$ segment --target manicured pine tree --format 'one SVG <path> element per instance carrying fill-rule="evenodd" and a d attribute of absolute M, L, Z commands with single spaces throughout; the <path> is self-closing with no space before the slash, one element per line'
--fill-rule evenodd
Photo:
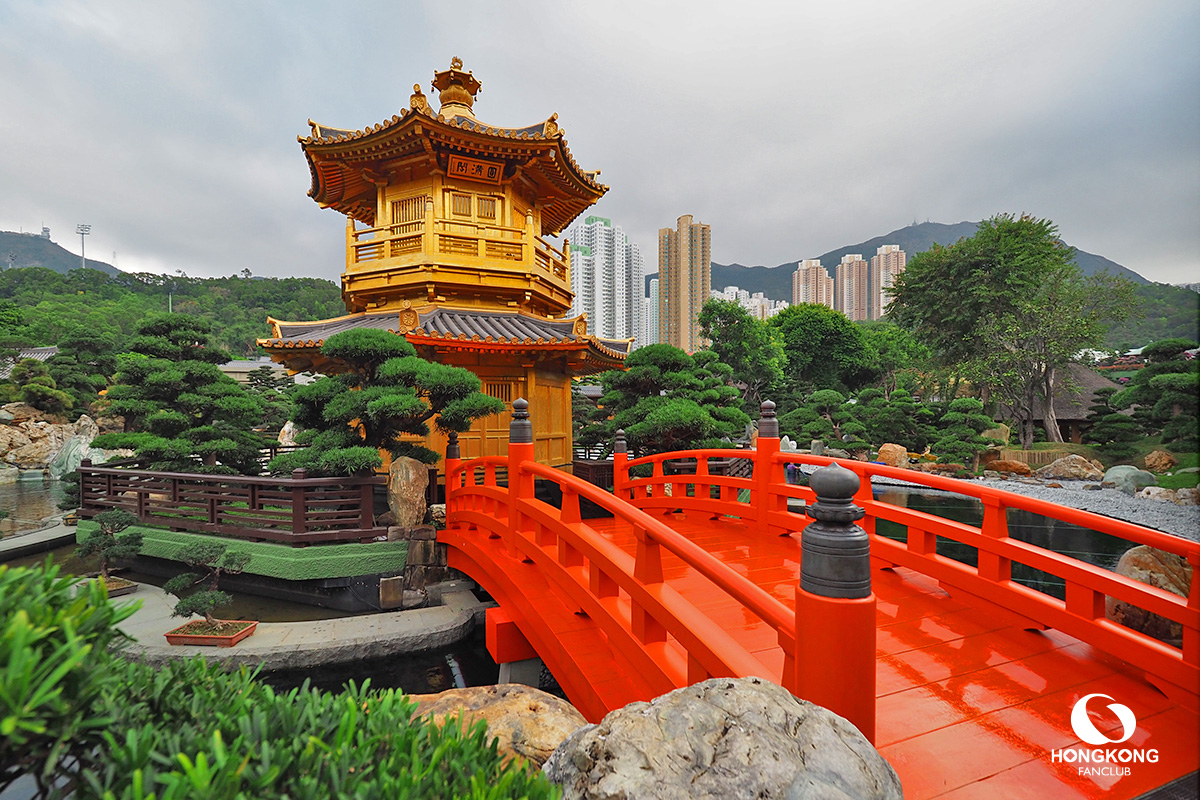
<path fill-rule="evenodd" d="M 423 360 L 402 336 L 376 329 L 357 329 L 333 335 L 323 345 L 321 353 L 346 371 L 298 388 L 293 397 L 293 421 L 303 429 L 296 441 L 309 446 L 275 457 L 268 466 L 272 474 L 287 474 L 300 467 L 320 476 L 361 474 L 382 467 L 381 449 L 390 453 L 393 458 L 410 457 L 428 464 L 436 463 L 442 456 L 413 440 L 429 435 L 431 423 L 444 433 L 468 431 L 475 419 L 503 412 L 505 403 L 481 392 L 481 380 L 467 369 Z"/>
<path fill-rule="evenodd" d="M 989 447 L 1000 443 L 996 440 L 981 436 L 981 432 L 995 426 L 994 420 L 982 413 L 983 403 L 975 398 L 958 398 L 949 403 L 949 409 L 942 417 L 938 425 L 940 436 L 932 447 L 940 463 L 970 463 L 972 471 L 978 470 L 979 454 Z"/>

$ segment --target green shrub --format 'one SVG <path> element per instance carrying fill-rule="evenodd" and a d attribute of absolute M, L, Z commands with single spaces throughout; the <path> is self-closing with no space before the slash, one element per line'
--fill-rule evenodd
<path fill-rule="evenodd" d="M 58 578 L 57 567 L 0 570 L 0 791 L 24 772 L 36 775 L 44 796 L 100 797 L 127 800 L 172 800 L 178 798 L 284 798 L 303 799 L 389 797 L 424 798 L 557 798 L 560 792 L 541 774 L 514 764 L 505 765 L 482 721 L 466 731 L 454 722 L 441 727 L 413 718 L 414 702 L 395 690 L 374 691 L 366 684 L 330 694 L 307 686 L 279 693 L 244 668 L 230 674 L 200 658 L 154 667 L 113 656 L 106 647 L 119 635 L 113 626 L 133 611 L 113 608 L 98 583 L 74 593 L 73 581 Z"/>
<path fill-rule="evenodd" d="M 134 605 L 117 608 L 108 603 L 104 583 L 94 581 L 79 585 L 75 579 L 59 577 L 59 568 L 48 563 L 37 569 L 0 567 L 0 791 L 23 773 L 32 774 L 43 789 L 52 785 L 75 786 L 82 763 L 102 744 L 102 735 L 114 725 L 120 704 L 112 701 L 120 692 L 120 676 L 109 668 L 108 645 L 121 635 L 114 626 L 134 612 Z"/>

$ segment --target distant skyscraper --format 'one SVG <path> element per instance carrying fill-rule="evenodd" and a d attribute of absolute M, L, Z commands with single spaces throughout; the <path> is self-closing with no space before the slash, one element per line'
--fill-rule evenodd
<path fill-rule="evenodd" d="M 877 253 L 871 260 L 871 273 L 878 278 L 878 288 L 877 312 L 873 319 L 877 319 L 886 314 L 890 299 L 887 292 L 894 284 L 896 280 L 906 267 L 906 253 L 897 245 L 885 245 L 878 248 Z"/>
<path fill-rule="evenodd" d="M 801 261 L 793 276 L 792 305 L 808 303 L 825 305 L 830 308 L 834 308 L 834 282 L 818 258 Z"/>
<path fill-rule="evenodd" d="M 658 237 L 659 287 L 659 342 L 673 345 L 691 354 L 703 348 L 697 319 L 703 303 L 711 296 L 711 230 L 709 224 L 693 223 L 691 215 L 684 215 L 677 219 L 677 229 L 661 228 Z"/>
<path fill-rule="evenodd" d="M 862 259 L 862 254 L 847 254 L 842 257 L 841 263 L 837 265 L 835 275 L 835 309 L 840 311 L 853 321 L 864 321 L 872 318 L 870 314 L 872 306 L 872 282 L 870 278 L 870 264 Z M 873 293 L 877 297 L 878 291 Z"/>
<path fill-rule="evenodd" d="M 583 222 L 572 225 L 567 233 L 572 257 L 571 272 L 572 290 L 575 295 L 570 314 L 587 313 L 589 334 L 609 338 L 635 338 L 640 334 L 644 277 L 644 267 L 639 248 L 629 241 L 620 226 L 613 226 L 610 219 L 589 215 Z"/>
<path fill-rule="evenodd" d="M 643 332 L 637 344 L 641 346 L 657 343 L 659 334 L 659 278 L 652 278 L 649 282 L 648 296 L 644 300 L 644 311 L 642 328 Z"/>

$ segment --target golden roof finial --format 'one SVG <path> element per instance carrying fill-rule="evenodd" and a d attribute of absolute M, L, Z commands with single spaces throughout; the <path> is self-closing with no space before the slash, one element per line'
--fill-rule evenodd
<path fill-rule="evenodd" d="M 435 73 L 431 86 L 438 91 L 440 104 L 439 115 L 449 118 L 456 116 L 464 116 L 474 120 L 473 102 L 482 85 L 471 72 L 462 70 L 462 60 L 456 56 L 452 58 L 450 69 Z"/>
<path fill-rule="evenodd" d="M 433 115 L 428 99 L 423 93 L 419 84 L 413 84 L 413 93 L 410 98 L 410 108 L 414 111 L 431 116 Z"/>

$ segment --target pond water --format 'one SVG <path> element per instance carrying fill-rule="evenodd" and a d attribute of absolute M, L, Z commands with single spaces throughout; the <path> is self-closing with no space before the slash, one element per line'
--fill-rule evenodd
<path fill-rule="evenodd" d="M 1007 516 L 1009 534 L 1012 538 L 1113 571 L 1121 555 L 1135 543 L 1075 525 L 1017 509 L 1009 509 Z M 975 526 L 982 525 L 983 507 L 981 502 L 973 498 L 935 490 L 916 490 L 905 487 L 876 486 L 874 490 L 875 499 Z M 1062 579 L 1021 563 L 1012 562 L 1013 579 L 1017 582 L 1061 599 L 1065 597 L 1065 585 Z M 976 567 L 977 553 L 975 548 L 938 536 L 937 553 Z M 877 520 L 876 533 L 902 541 L 906 538 L 905 526 L 885 520 Z"/>
<path fill-rule="evenodd" d="M 1 536 L 5 538 L 16 533 L 33 530 L 43 527 L 47 518 L 59 516 L 64 513 L 58 506 L 64 495 L 62 483 L 56 480 L 36 479 L 0 485 L 0 512 L 4 512 L 6 520 L 11 520 L 11 524 L 4 524 L 0 519 Z"/>

